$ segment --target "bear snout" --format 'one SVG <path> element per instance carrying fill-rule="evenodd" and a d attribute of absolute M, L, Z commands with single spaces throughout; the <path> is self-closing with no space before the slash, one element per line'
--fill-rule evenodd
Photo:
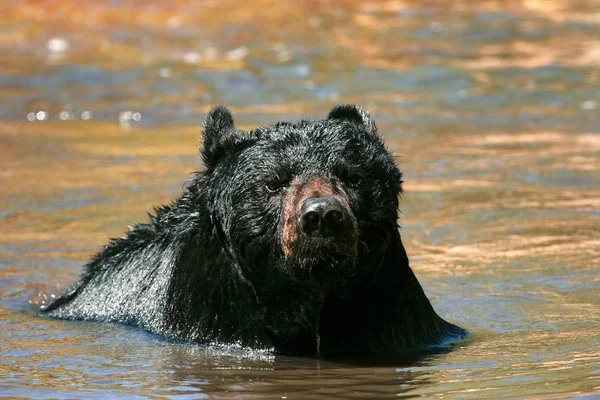
<path fill-rule="evenodd" d="M 352 214 L 345 194 L 336 187 L 335 183 L 322 177 L 313 177 L 305 180 L 298 179 L 291 184 L 284 200 L 283 224 L 282 229 L 282 245 L 284 257 L 290 261 L 300 258 L 311 260 L 308 264 L 326 259 L 336 264 L 348 262 L 347 257 L 355 257 L 357 242 L 358 230 L 356 221 Z M 306 263 L 305 259 L 302 264 Z"/>
<path fill-rule="evenodd" d="M 340 201 L 334 197 L 314 197 L 303 200 L 300 210 L 300 219 L 299 224 L 303 233 L 308 236 L 317 237 L 331 237 L 339 235 L 343 231 L 345 223 L 347 217 L 344 209 Z"/>

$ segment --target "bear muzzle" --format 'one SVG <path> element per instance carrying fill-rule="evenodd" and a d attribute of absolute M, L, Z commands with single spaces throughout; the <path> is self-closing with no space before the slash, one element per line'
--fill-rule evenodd
<path fill-rule="evenodd" d="M 282 235 L 282 247 L 287 271 L 297 278 L 314 282 L 324 286 L 330 286 L 344 277 L 354 272 L 358 259 L 358 229 L 357 222 L 351 211 L 346 194 L 332 180 L 322 177 L 314 177 L 304 180 L 299 179 L 292 183 L 284 199 Z"/>
<path fill-rule="evenodd" d="M 282 234 L 282 246 L 285 259 L 301 257 L 310 260 L 327 260 L 331 264 L 346 263 L 347 256 L 355 256 L 358 232 L 357 223 L 351 212 L 346 194 L 331 180 L 323 177 L 315 176 L 307 179 L 297 179 L 292 182 L 284 198 L 284 204 Z"/>

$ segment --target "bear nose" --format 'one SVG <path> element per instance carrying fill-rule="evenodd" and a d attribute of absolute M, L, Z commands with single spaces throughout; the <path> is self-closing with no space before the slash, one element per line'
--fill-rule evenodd
<path fill-rule="evenodd" d="M 310 236 L 319 236 L 326 237 L 333 236 L 342 231 L 345 219 L 342 205 L 340 201 L 333 197 L 316 197 L 307 199 L 301 204 L 300 216 L 301 228 L 304 233 Z"/>

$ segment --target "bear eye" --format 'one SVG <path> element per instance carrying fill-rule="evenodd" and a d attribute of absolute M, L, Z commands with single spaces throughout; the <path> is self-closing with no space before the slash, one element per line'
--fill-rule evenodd
<path fill-rule="evenodd" d="M 276 181 L 271 181 L 266 184 L 266 188 L 268 192 L 275 193 L 279 191 L 283 188 L 283 186 L 282 182 Z"/>
<path fill-rule="evenodd" d="M 355 185 L 359 183 L 361 181 L 362 177 L 358 172 L 350 170 L 350 169 L 343 167 L 339 167 L 336 172 L 337 177 L 344 183 L 351 185 Z"/>
<path fill-rule="evenodd" d="M 268 181 L 265 186 L 268 192 L 272 193 L 276 193 L 280 191 L 285 187 L 289 186 L 290 179 L 286 176 L 278 176 Z"/>

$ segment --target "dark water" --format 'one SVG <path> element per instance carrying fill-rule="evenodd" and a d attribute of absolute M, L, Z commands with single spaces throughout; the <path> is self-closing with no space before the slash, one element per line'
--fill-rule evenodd
<path fill-rule="evenodd" d="M 589 0 L 540 0 L 493 2 L 400 1 L 212 2 L 30 1 L 0 4 L 0 255 L 0 396 L 42 398 L 310 398 L 573 398 L 600 393 L 600 2 Z M 112 236 L 121 236 L 128 225 L 144 219 L 151 207 L 177 197 L 189 173 L 199 167 L 195 139 L 204 114 L 212 105 L 227 104 L 242 127 L 305 116 L 324 116 L 334 103 L 355 102 L 370 110 L 406 175 L 402 233 L 415 273 L 441 316 L 472 331 L 472 338 L 449 352 L 387 360 L 320 360 L 212 350 L 172 343 L 123 326 L 45 320 L 31 316 L 33 311 L 78 278 L 82 264 Z"/>

